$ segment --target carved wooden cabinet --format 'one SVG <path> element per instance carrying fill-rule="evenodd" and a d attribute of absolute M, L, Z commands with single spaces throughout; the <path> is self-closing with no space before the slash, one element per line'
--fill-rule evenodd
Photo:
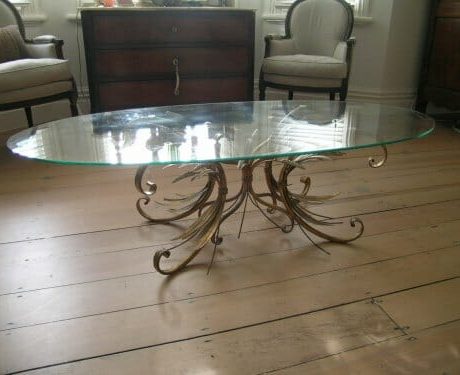
<path fill-rule="evenodd" d="M 429 30 L 427 40 L 427 44 L 425 56 L 423 64 L 416 106 L 418 110 L 425 111 L 427 104 L 431 102 L 437 106 L 447 108 L 453 110 L 460 110 L 460 0 L 433 0 L 433 5 Z"/>
<path fill-rule="evenodd" d="M 254 51 L 254 10 L 219 8 L 159 8 L 119 9 L 94 9 L 82 10 L 82 21 L 92 113 L 97 112 L 139 107 L 226 101 L 244 101 L 253 99 Z"/>

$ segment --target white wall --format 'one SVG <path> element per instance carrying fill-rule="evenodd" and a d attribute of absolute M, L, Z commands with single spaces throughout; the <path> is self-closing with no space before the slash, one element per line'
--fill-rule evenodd
<path fill-rule="evenodd" d="M 420 0 L 393 0 L 392 10 L 384 68 L 381 86 L 383 92 L 399 92 L 403 93 L 406 91 L 410 94 L 416 92 L 421 64 L 421 55 L 425 46 L 425 40 L 419 36 L 425 35 L 429 16 L 430 7 L 430 1 Z M 417 9 L 416 13 L 413 9 Z"/>
<path fill-rule="evenodd" d="M 429 0 L 372 0 L 371 11 L 372 23 L 356 23 L 353 35 L 357 38 L 350 84 L 350 99 L 354 99 L 401 104 L 409 104 L 414 98 L 419 67 L 424 41 Z M 70 60 L 73 73 L 79 85 L 86 93 L 86 73 L 82 38 L 79 23 L 75 20 L 77 0 L 41 0 L 41 7 L 47 19 L 42 23 L 28 25 L 27 30 L 29 36 L 44 34 L 54 34 L 65 40 L 64 55 Z M 238 0 L 240 8 L 256 9 L 256 50 L 255 77 L 257 81 L 264 48 L 263 35 L 270 33 L 284 33 L 284 24 L 269 22 L 264 19 L 268 6 L 269 0 Z M 70 115 L 66 102 L 34 109 L 36 119 L 39 123 Z M 26 126 L 25 117 L 21 111 L 0 114 L 0 131 Z M 88 109 L 87 98 L 83 97 L 81 101 L 81 107 L 84 113 Z M 286 97 L 275 92 L 271 97 Z"/>
<path fill-rule="evenodd" d="M 371 14 L 372 22 L 363 24 L 356 23 L 353 33 L 357 41 L 354 52 L 352 70 L 349 91 L 362 96 L 373 96 L 377 97 L 383 94 L 382 89 L 383 74 L 386 58 L 391 23 L 391 19 L 393 0 L 377 0 L 372 3 Z M 395 0 L 398 1 L 407 1 L 405 0 Z"/>

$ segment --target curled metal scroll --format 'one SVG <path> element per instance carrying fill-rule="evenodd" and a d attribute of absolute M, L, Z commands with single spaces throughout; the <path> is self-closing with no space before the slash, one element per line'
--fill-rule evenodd
<path fill-rule="evenodd" d="M 381 160 L 377 161 L 373 158 L 375 157 L 369 157 L 368 161 L 371 168 L 379 168 L 386 164 L 388 157 L 388 151 L 386 145 L 383 145 L 381 146 L 384 152 L 384 154 Z"/>
<path fill-rule="evenodd" d="M 149 166 L 140 166 L 137 171 L 135 177 L 135 183 L 136 189 L 144 196 L 137 200 L 136 207 L 141 216 L 151 222 L 156 224 L 167 223 L 181 219 L 191 215 L 200 209 L 208 200 L 212 193 L 216 181 L 212 176 L 212 170 L 208 169 L 206 165 L 198 165 L 192 170 L 174 179 L 173 183 L 177 182 L 185 178 L 197 178 L 200 176 L 207 176 L 207 182 L 203 189 L 199 191 L 186 196 L 180 196 L 174 199 L 168 198 L 164 199 L 168 203 L 183 204 L 183 206 L 169 209 L 176 214 L 170 217 L 164 218 L 155 218 L 144 209 L 151 203 L 153 197 L 158 189 L 157 184 L 149 180 L 144 182 L 145 174 Z"/>
<path fill-rule="evenodd" d="M 304 188 L 300 194 L 291 192 L 288 186 L 288 177 L 293 170 L 298 167 L 302 167 L 304 163 L 318 158 L 318 156 L 306 156 L 291 160 L 286 160 L 281 171 L 278 183 L 280 196 L 289 214 L 292 218 L 299 226 L 304 234 L 309 238 L 308 233 L 310 233 L 332 242 L 343 243 L 347 243 L 355 240 L 362 236 L 364 229 L 364 225 L 360 218 L 351 218 L 349 224 L 352 229 L 357 227 L 357 231 L 349 237 L 338 237 L 325 232 L 319 228 L 326 226 L 330 227 L 343 224 L 343 222 L 312 212 L 308 207 L 314 204 L 319 204 L 333 198 L 335 195 L 316 196 L 309 194 L 311 182 L 310 178 L 306 177 L 301 179 L 304 184 Z"/>
<path fill-rule="evenodd" d="M 201 251 L 207 244 L 217 237 L 228 191 L 227 187 L 227 183 L 224 171 L 221 165 L 217 163 L 213 164 L 197 165 L 191 172 L 187 172 L 174 180 L 176 181 L 187 178 L 195 178 L 203 176 L 208 176 L 208 182 L 205 187 L 199 192 L 192 195 L 194 199 L 193 203 L 186 207 L 185 211 L 172 218 L 166 219 L 148 219 L 154 222 L 167 222 L 179 219 L 188 216 L 202 208 L 209 198 L 217 185 L 217 197 L 189 227 L 179 236 L 173 239 L 173 241 L 180 241 L 178 244 L 168 249 L 157 251 L 153 258 L 153 267 L 160 273 L 164 275 L 170 275 L 184 269 Z M 160 260 L 171 257 L 171 251 L 193 240 L 197 242 L 192 251 L 189 255 L 178 264 L 168 269 L 162 267 Z"/>

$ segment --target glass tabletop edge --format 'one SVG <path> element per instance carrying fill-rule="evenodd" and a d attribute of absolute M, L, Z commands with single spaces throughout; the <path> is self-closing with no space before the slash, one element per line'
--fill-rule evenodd
<path fill-rule="evenodd" d="M 435 124 L 433 127 L 413 137 L 407 137 L 395 140 L 387 141 L 374 144 L 366 144 L 340 148 L 335 148 L 306 152 L 305 151 L 289 153 L 282 153 L 278 155 L 263 154 L 245 157 L 235 158 L 223 158 L 218 160 L 212 159 L 181 161 L 151 162 L 121 163 L 97 162 L 76 161 L 64 160 L 56 160 L 31 157 L 26 156 L 9 149 L 11 153 L 25 159 L 42 162 L 50 164 L 77 166 L 88 166 L 128 168 L 133 168 L 146 165 L 153 166 L 164 167 L 170 165 L 217 164 L 236 164 L 242 161 L 267 160 L 271 160 L 290 159 L 302 156 L 311 155 L 321 155 L 334 154 L 368 148 L 370 149 L 404 142 L 423 138 L 431 134 L 435 128 Z"/>

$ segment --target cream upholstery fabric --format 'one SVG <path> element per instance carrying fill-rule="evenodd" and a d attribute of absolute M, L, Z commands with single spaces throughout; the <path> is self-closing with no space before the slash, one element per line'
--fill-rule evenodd
<path fill-rule="evenodd" d="M 68 61 L 55 59 L 22 59 L 0 64 L 0 92 L 3 93 L 16 90 L 59 82 L 60 81 L 72 81 L 72 76 L 70 70 Z"/>
<path fill-rule="evenodd" d="M 0 92 L 0 103 L 6 104 L 29 100 L 60 94 L 64 92 L 72 91 L 72 81 L 61 81 L 59 82 L 55 82 L 39 86 L 27 88 L 5 92 Z"/>
<path fill-rule="evenodd" d="M 27 57 L 32 58 L 57 58 L 56 49 L 54 44 L 52 43 L 45 43 L 41 44 L 26 44 L 25 48 L 27 56 Z"/>
<path fill-rule="evenodd" d="M 15 25 L 8 25 L 0 28 L 0 63 L 8 61 L 17 60 L 25 57 L 25 44 L 19 31 L 18 27 Z"/>
<path fill-rule="evenodd" d="M 334 58 L 344 62 L 346 61 L 347 51 L 348 47 L 346 42 L 339 42 L 336 48 L 333 56 Z"/>
<path fill-rule="evenodd" d="M 270 55 L 293 55 L 297 52 L 296 51 L 293 39 L 284 39 L 278 40 L 274 39 L 276 40 L 271 40 L 270 45 Z"/>
<path fill-rule="evenodd" d="M 291 19 L 290 27 L 292 39 L 297 53 L 312 55 L 333 56 L 338 43 L 343 41 L 347 28 L 347 15 L 346 10 L 341 4 L 334 0 L 314 0 L 301 3 L 296 7 Z"/>
<path fill-rule="evenodd" d="M 347 73 L 347 64 L 344 62 L 331 57 L 323 56 L 302 55 L 298 54 L 296 55 L 272 56 L 265 59 L 263 63 L 263 71 L 267 74 L 274 74 L 292 76 L 314 78 L 341 79 L 345 78 Z"/>

